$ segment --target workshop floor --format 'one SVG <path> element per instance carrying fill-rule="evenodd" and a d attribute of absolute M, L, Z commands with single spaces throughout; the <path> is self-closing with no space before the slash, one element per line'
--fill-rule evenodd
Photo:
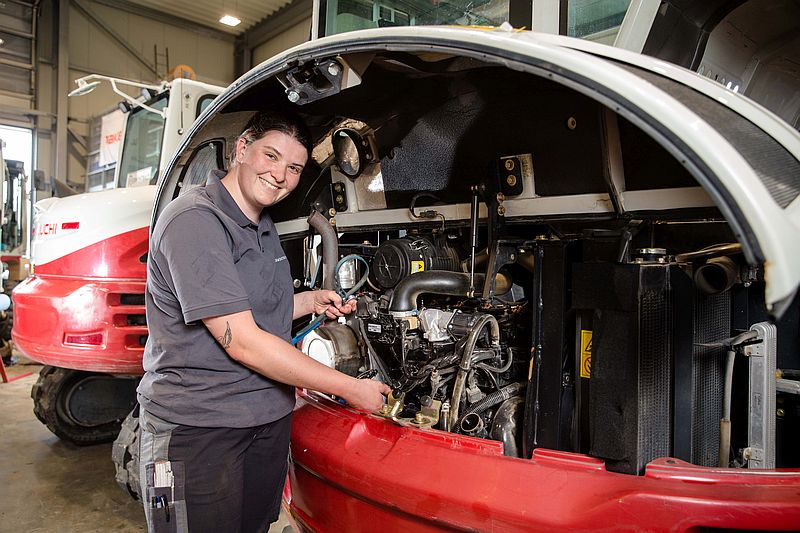
<path fill-rule="evenodd" d="M 51 433 L 34 415 L 30 391 L 38 376 L 40 366 L 18 356 L 20 362 L 6 369 L 10 379 L 29 371 L 33 374 L 9 383 L 0 383 L 0 533 L 11 532 L 43 533 L 48 532 L 138 532 L 146 530 L 141 503 L 133 500 L 117 486 L 114 480 L 114 469 L 110 459 L 111 443 L 81 448 L 64 442 Z M 281 533 L 288 523 L 282 514 L 281 519 L 270 528 L 270 533 Z"/>

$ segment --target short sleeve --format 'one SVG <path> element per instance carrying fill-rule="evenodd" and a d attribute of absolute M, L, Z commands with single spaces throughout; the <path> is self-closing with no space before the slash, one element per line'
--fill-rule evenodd
<path fill-rule="evenodd" d="M 229 237 L 222 223 L 212 212 L 202 209 L 189 209 L 178 214 L 168 222 L 162 233 L 156 249 L 157 253 L 156 261 L 162 263 L 159 269 L 167 279 L 181 308 L 184 320 L 188 324 L 203 319 L 235 313 L 251 309 L 250 302 L 235 265 Z"/>

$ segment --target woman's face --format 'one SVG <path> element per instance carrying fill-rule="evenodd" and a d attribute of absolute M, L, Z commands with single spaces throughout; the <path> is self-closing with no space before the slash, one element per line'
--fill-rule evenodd
<path fill-rule="evenodd" d="M 308 158 L 308 152 L 304 146 L 293 137 L 282 132 L 273 130 L 268 132 L 261 138 L 248 144 L 241 138 L 237 141 L 236 152 L 239 167 L 238 174 L 239 185 L 245 201 L 257 212 L 264 208 L 275 204 L 287 196 L 298 185 L 300 176 Z"/>

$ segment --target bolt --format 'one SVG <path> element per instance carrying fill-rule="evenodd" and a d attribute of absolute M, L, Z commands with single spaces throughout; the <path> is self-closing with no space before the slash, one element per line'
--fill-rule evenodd
<path fill-rule="evenodd" d="M 387 404 L 384 404 L 379 411 L 381 415 L 385 415 L 389 412 L 390 408 L 391 407 Z"/>
<path fill-rule="evenodd" d="M 517 179 L 515 175 L 509 175 L 506 180 L 507 184 L 511 187 L 513 187 L 516 185 L 517 181 Z"/>
<path fill-rule="evenodd" d="M 299 279 L 294 279 L 293 282 L 293 286 L 296 290 L 297 289 L 301 287 L 302 283 Z"/>
<path fill-rule="evenodd" d="M 333 76 L 338 76 L 341 72 L 341 68 L 339 64 L 335 62 L 330 62 L 327 68 L 328 73 Z"/>
<path fill-rule="evenodd" d="M 566 124 L 569 130 L 575 130 L 577 126 L 577 122 L 575 118 L 573 117 L 569 117 Z"/>
<path fill-rule="evenodd" d="M 784 417 L 785 413 L 784 409 L 782 408 L 778 408 L 776 411 L 776 416 L 779 417 Z"/>
<path fill-rule="evenodd" d="M 329 208 L 328 213 L 330 217 L 334 217 L 335 216 L 337 212 L 335 208 Z"/>
<path fill-rule="evenodd" d="M 511 261 L 514 261 L 516 258 L 517 257 L 513 254 L 509 254 L 511 255 L 509 257 Z"/>
<path fill-rule="evenodd" d="M 336 182 L 334 185 L 334 190 L 337 192 L 341 192 L 342 190 L 342 183 L 340 182 Z"/>
<path fill-rule="evenodd" d="M 341 194 L 337 194 L 339 195 L 336 195 L 335 200 L 337 204 L 343 204 L 344 202 L 344 198 Z"/>
<path fill-rule="evenodd" d="M 336 224 L 336 222 L 334 218 L 330 218 L 329 220 L 329 224 L 332 226 L 335 226 Z"/>
<path fill-rule="evenodd" d="M 512 159 L 506 159 L 505 162 L 505 169 L 509 171 L 513 170 L 515 166 L 514 160 Z"/>
<path fill-rule="evenodd" d="M 297 103 L 300 99 L 300 95 L 297 91 L 290 89 L 291 90 L 287 90 L 286 94 L 289 101 L 293 103 Z"/>
<path fill-rule="evenodd" d="M 505 207 L 501 205 L 500 207 L 499 205 L 497 209 L 498 215 L 503 216 L 505 215 L 506 211 Z"/>
<path fill-rule="evenodd" d="M 505 199 L 505 197 L 503 193 L 497 193 L 496 198 L 498 202 L 502 203 Z"/>
<path fill-rule="evenodd" d="M 417 424 L 421 424 L 425 421 L 425 417 L 424 416 L 421 412 L 417 412 L 415 415 L 415 421 Z"/>

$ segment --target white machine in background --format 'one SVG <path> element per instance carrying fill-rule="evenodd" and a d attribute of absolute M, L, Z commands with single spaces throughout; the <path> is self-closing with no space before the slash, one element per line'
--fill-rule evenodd
<path fill-rule="evenodd" d="M 135 404 L 135 386 L 142 371 L 141 360 L 147 333 L 144 304 L 147 243 L 157 179 L 182 140 L 183 134 L 223 88 L 182 78 L 154 86 L 91 74 L 76 81 L 78 87 L 71 96 L 86 94 L 103 81 L 110 82 L 113 90 L 125 99 L 120 105 L 128 110 L 119 161 L 115 170 L 116 189 L 47 199 L 36 204 L 31 253 L 32 274 L 12 294 L 15 312 L 12 336 L 18 348 L 29 358 L 45 364 L 32 392 L 36 416 L 59 437 L 82 446 L 114 439 L 119 430 L 119 423 Z M 143 102 L 119 89 L 118 84 L 142 90 Z"/>

